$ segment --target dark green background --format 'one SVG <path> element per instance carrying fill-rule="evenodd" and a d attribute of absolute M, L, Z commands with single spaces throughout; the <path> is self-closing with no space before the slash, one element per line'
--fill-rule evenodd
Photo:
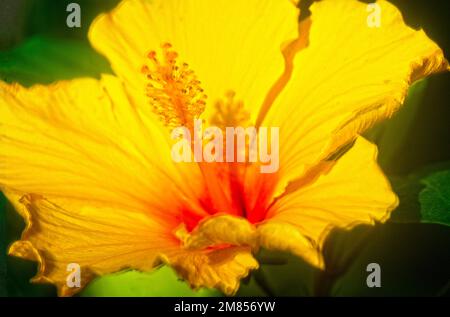
<path fill-rule="evenodd" d="M 350 231 L 335 230 L 327 241 L 325 249 L 327 272 L 319 272 L 293 256 L 281 253 L 260 252 L 259 257 L 263 267 L 245 280 L 238 295 L 275 295 L 388 296 L 450 296 L 450 171 L 450 74 L 439 74 L 416 86 L 411 92 L 404 109 L 393 119 L 375 128 L 366 135 L 380 146 L 380 163 L 390 179 L 401 200 L 401 204 L 387 224 L 372 227 L 360 226 Z M 37 83 L 49 83 L 57 80 L 85 76 L 97 77 L 102 72 L 111 72 L 108 62 L 90 48 L 86 35 L 90 22 L 100 12 L 113 8 L 118 0 L 0 0 L 0 79 L 10 82 L 17 81 L 25 85 Z M 37 270 L 34 263 L 6 256 L 6 247 L 19 237 L 24 224 L 5 199 L 0 199 L 0 296 L 55 296 L 54 287 L 47 285 L 32 285 L 28 281 Z M 87 296 L 150 296 L 185 295 L 216 296 L 217 292 L 206 290 L 194 294 L 179 280 L 168 267 L 151 274 L 132 272 L 118 274 L 96 280 L 81 294 Z M 395 4 L 401 9 L 408 24 L 415 27 L 422 27 L 444 50 L 448 59 L 450 51 L 449 16 L 450 8 L 449 1 L 395 0 Z M 380 263 L 382 270 L 382 288 L 369 289 L 366 285 L 366 265 L 372 262 Z M 66 28 L 66 5 L 72 2 L 80 3 L 82 10 L 82 28 Z M 306 7 L 311 1 L 303 1 L 303 16 L 307 15 Z"/>

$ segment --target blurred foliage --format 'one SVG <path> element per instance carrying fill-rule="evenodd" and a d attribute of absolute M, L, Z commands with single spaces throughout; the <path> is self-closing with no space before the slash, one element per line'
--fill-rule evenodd
<path fill-rule="evenodd" d="M 311 267 L 301 259 L 290 254 L 263 250 L 257 255 L 262 267 L 244 280 L 237 296 L 304 296 L 323 295 L 342 296 L 421 295 L 449 295 L 450 267 L 450 231 L 449 227 L 450 195 L 450 163 L 435 163 L 450 162 L 450 134 L 448 120 L 450 116 L 449 74 L 439 75 L 414 85 L 402 110 L 389 120 L 370 131 L 367 136 L 379 145 L 379 161 L 391 181 L 394 190 L 400 198 L 400 203 L 388 223 L 373 227 L 358 226 L 350 230 L 334 230 L 326 240 L 324 254 L 327 271 L 323 272 Z M 53 82 L 57 80 L 86 76 L 98 78 L 101 73 L 111 72 L 108 62 L 92 49 L 86 38 L 90 23 L 100 12 L 110 10 L 119 0 L 57 0 L 3 0 L 0 4 L 0 50 L 0 79 L 10 82 L 17 81 L 24 85 Z M 171 268 L 163 267 L 151 273 L 131 271 L 114 274 L 94 280 L 79 296 L 221 296 L 217 291 L 204 289 L 197 292 L 190 290 L 185 282 L 179 281 Z M 54 286 L 30 284 L 29 280 L 36 272 L 36 263 L 6 256 L 7 245 L 20 238 L 24 222 L 0 194 L 0 296 L 56 296 Z M 404 12 L 405 20 L 412 26 L 424 26 L 427 33 L 441 45 L 446 53 L 450 52 L 447 19 L 449 1 L 412 1 L 393 0 Z M 374 261 L 382 266 L 382 288 L 368 288 L 366 284 L 366 265 Z M 66 5 L 72 2 L 80 3 L 82 10 L 82 27 L 70 29 L 66 25 Z"/>
<path fill-rule="evenodd" d="M 421 209 L 422 221 L 427 222 L 435 222 L 450 225 L 450 170 L 447 170 L 435 173 L 422 180 L 422 182 L 425 186 L 425 189 L 420 193 L 419 198 Z"/>
<path fill-rule="evenodd" d="M 2 0 L 0 3 L 0 49 L 9 49 L 19 44 L 24 38 L 35 36 L 35 35 L 69 39 L 75 39 L 87 42 L 86 37 L 89 27 L 92 22 L 99 13 L 109 11 L 119 3 L 119 0 L 79 0 L 75 1 L 71 0 Z M 66 20 L 68 13 L 66 9 L 68 5 L 73 2 L 78 3 L 81 8 L 81 18 L 82 22 L 80 28 L 68 28 L 66 25 Z"/>
<path fill-rule="evenodd" d="M 450 233 L 448 227 L 436 224 L 408 224 L 389 223 L 372 227 L 358 227 L 350 231 L 335 231 L 325 248 L 325 255 L 328 263 L 339 263 L 343 258 L 341 251 L 350 256 L 349 260 L 336 271 L 331 269 L 323 273 L 324 286 L 328 280 L 329 287 L 326 291 L 326 295 L 337 296 L 437 296 L 450 295 L 449 291 L 450 271 L 449 273 L 450 256 L 448 249 L 450 242 Z M 368 288 L 365 280 L 369 274 L 366 270 L 368 263 L 378 263 L 381 268 L 381 288 Z M 348 251 L 355 249 L 354 241 L 360 239 L 365 241 L 353 252 Z"/>
<path fill-rule="evenodd" d="M 260 264 L 260 268 L 252 272 L 250 276 L 241 283 L 241 287 L 236 296 L 312 296 L 314 293 L 314 289 L 315 280 L 319 270 L 309 265 L 302 259 L 289 253 L 269 251 L 263 249 L 257 255 L 257 259 Z"/>
<path fill-rule="evenodd" d="M 20 82 L 22 85 L 29 86 L 36 83 L 46 84 L 60 80 L 70 79 L 80 77 L 94 77 L 99 78 L 99 74 L 104 73 L 112 73 L 108 61 L 104 58 L 96 53 L 93 49 L 83 42 L 69 39 L 58 39 L 42 36 L 35 36 L 26 41 L 18 47 L 6 52 L 0 52 L 0 79 L 7 82 Z"/>
<path fill-rule="evenodd" d="M 420 107 L 423 103 L 423 99 L 427 85 L 427 79 L 424 79 L 413 84 L 410 88 L 404 104 L 396 114 L 389 120 L 384 121 L 378 124 L 366 133 L 365 137 L 378 145 L 379 150 L 378 161 L 384 170 L 389 169 L 401 154 L 402 146 L 406 140 L 412 128 Z"/>
<path fill-rule="evenodd" d="M 374 226 L 360 225 L 350 230 L 338 229 L 333 230 L 326 242 L 324 248 L 324 255 L 326 266 L 325 272 L 318 270 L 310 266 L 300 259 L 290 254 L 279 252 L 271 252 L 263 251 L 265 258 L 270 257 L 277 259 L 268 263 L 259 257 L 262 264 L 259 270 L 252 273 L 250 279 L 243 283 L 237 295 L 242 296 L 450 296 L 450 273 L 449 269 L 450 257 L 448 250 L 450 243 L 450 233 L 447 226 L 436 224 L 404 223 L 390 223 Z M 368 288 L 366 282 L 368 274 L 366 269 L 369 263 L 378 263 L 381 268 L 381 288 Z"/>
<path fill-rule="evenodd" d="M 38 13 L 39 12 L 46 14 L 30 14 L 27 27 L 25 31 L 28 35 L 44 34 L 48 36 L 69 38 L 82 40 L 86 40 L 86 36 L 90 25 L 95 18 L 99 13 L 109 11 L 115 7 L 121 0 L 55 0 L 26 0 L 27 4 L 31 6 L 30 11 Z M 80 28 L 68 28 L 66 25 L 66 20 L 68 13 L 66 9 L 68 5 L 73 2 L 78 3 L 81 8 L 81 19 L 82 23 Z"/>
<path fill-rule="evenodd" d="M 433 191 L 442 192 L 448 191 L 449 186 L 448 182 L 439 183 L 434 189 L 426 188 L 428 178 L 434 179 L 433 175 L 444 173 L 446 176 L 450 170 L 450 162 L 443 162 L 423 167 L 410 174 L 399 176 L 390 176 L 389 178 L 393 188 L 400 200 L 400 204 L 392 214 L 390 220 L 394 222 L 416 222 L 425 221 L 437 223 L 442 223 L 441 217 L 433 217 L 433 215 L 441 215 L 441 213 L 425 215 L 430 206 L 425 206 L 422 198 L 423 194 L 427 197 L 436 193 Z M 444 196 L 444 199 L 437 199 L 435 209 L 439 208 L 443 213 L 448 215 L 450 209 L 445 204 L 445 198 L 449 198 Z"/>
<path fill-rule="evenodd" d="M 122 296 L 145 297 L 159 296 L 180 297 L 223 296 L 220 292 L 216 290 L 202 289 L 195 291 L 190 288 L 187 283 L 179 279 L 174 271 L 169 267 L 163 266 L 150 273 L 146 273 L 134 271 L 130 271 L 113 274 L 93 280 L 79 296 L 105 296 L 109 297 Z"/>

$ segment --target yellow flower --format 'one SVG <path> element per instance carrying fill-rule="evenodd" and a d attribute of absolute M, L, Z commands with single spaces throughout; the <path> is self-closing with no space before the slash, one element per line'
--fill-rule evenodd
<path fill-rule="evenodd" d="M 95 276 L 130 268 L 147 271 L 162 263 L 170 265 L 193 287 L 215 287 L 231 295 L 239 288 L 239 280 L 259 265 L 252 255 L 261 247 L 292 252 L 316 267 L 324 268 L 321 250 L 326 233 L 333 227 L 348 228 L 356 224 L 386 220 L 398 201 L 376 161 L 376 147 L 358 135 L 376 122 L 392 115 L 402 104 L 411 82 L 449 67 L 442 52 L 424 33 L 407 27 L 397 9 L 386 1 L 378 1 L 381 11 L 380 27 L 368 26 L 366 5 L 355 0 L 325 0 L 313 4 L 311 17 L 298 24 L 298 9 L 291 0 L 230 0 L 129 0 L 122 3 L 113 12 L 100 16 L 92 25 L 89 35 L 92 45 L 108 58 L 117 76 L 103 75 L 100 81 L 86 78 L 27 88 L 0 82 L 0 187 L 28 224 L 21 238 L 10 247 L 10 254 L 39 262 L 39 271 L 33 281 L 56 284 L 60 295 L 69 295 L 80 289 L 66 286 L 67 264 L 78 263 L 81 267 L 83 287 Z M 171 157 L 170 127 L 188 124 L 199 115 L 206 124 L 243 124 L 280 128 L 280 169 L 274 174 L 261 174 L 257 164 L 235 163 L 175 163 Z"/>

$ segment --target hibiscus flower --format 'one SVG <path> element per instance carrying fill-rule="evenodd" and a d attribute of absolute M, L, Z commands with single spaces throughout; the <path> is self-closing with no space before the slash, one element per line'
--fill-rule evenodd
<path fill-rule="evenodd" d="M 449 68 L 441 49 L 420 30 L 413 30 L 405 24 L 399 11 L 386 1 L 380 0 L 381 24 L 374 26 L 367 23 L 367 5 L 355 0 L 325 0 L 312 4 L 310 17 L 299 23 L 298 5 L 288 0 L 126 0 L 110 13 L 99 16 L 92 25 L 88 36 L 92 45 L 109 60 L 116 75 L 103 75 L 100 80 L 84 78 L 25 88 L 17 84 L 0 83 L 0 188 L 26 221 L 26 228 L 20 240 L 10 245 L 9 254 L 38 262 L 39 268 L 33 282 L 54 283 L 60 296 L 71 295 L 79 289 L 66 286 L 67 264 L 78 263 L 81 267 L 83 287 L 94 277 L 130 268 L 147 272 L 162 264 L 169 265 L 194 288 L 215 287 L 227 294 L 236 293 L 241 279 L 259 267 L 254 255 L 261 248 L 291 252 L 316 267 L 325 269 L 322 253 L 323 243 L 330 229 L 386 221 L 398 201 L 376 161 L 377 148 L 359 135 L 377 122 L 393 115 L 403 102 L 409 87 L 416 80 Z M 171 155 L 171 129 L 177 126 L 189 126 L 198 117 L 207 126 L 279 127 L 279 169 L 274 173 L 261 173 L 259 163 L 239 162 L 175 162 Z"/>

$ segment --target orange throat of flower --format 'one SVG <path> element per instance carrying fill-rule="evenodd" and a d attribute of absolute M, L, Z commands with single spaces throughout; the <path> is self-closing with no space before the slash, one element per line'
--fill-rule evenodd
<path fill-rule="evenodd" d="M 277 174 L 261 175 L 257 170 L 257 164 L 246 162 L 217 162 L 211 163 L 199 162 L 198 165 L 204 178 L 205 188 L 204 194 L 193 204 L 186 204 L 181 211 L 182 221 L 190 232 L 205 216 L 204 212 L 198 212 L 198 207 L 203 210 L 209 215 L 222 214 L 228 214 L 243 217 L 254 223 L 264 220 L 270 202 L 268 197 L 272 194 L 276 184 Z M 177 54 L 170 43 L 164 43 L 161 47 L 162 58 L 157 58 L 157 51 L 150 51 L 147 56 L 150 63 L 142 67 L 142 72 L 147 78 L 146 93 L 152 110 L 159 118 L 164 125 L 171 129 L 185 127 L 194 135 L 194 122 L 205 110 L 207 97 L 196 75 L 187 63 L 179 63 Z M 228 127 L 246 126 L 250 119 L 249 113 L 245 110 L 243 102 L 236 99 L 233 91 L 228 90 L 225 95 L 226 99 L 215 101 L 215 112 L 211 118 L 210 123 L 224 131 Z M 196 142 L 204 141 L 193 139 L 191 145 L 192 149 Z M 233 142 L 235 148 L 237 142 Z M 198 206 L 193 209 L 192 205 Z"/>

